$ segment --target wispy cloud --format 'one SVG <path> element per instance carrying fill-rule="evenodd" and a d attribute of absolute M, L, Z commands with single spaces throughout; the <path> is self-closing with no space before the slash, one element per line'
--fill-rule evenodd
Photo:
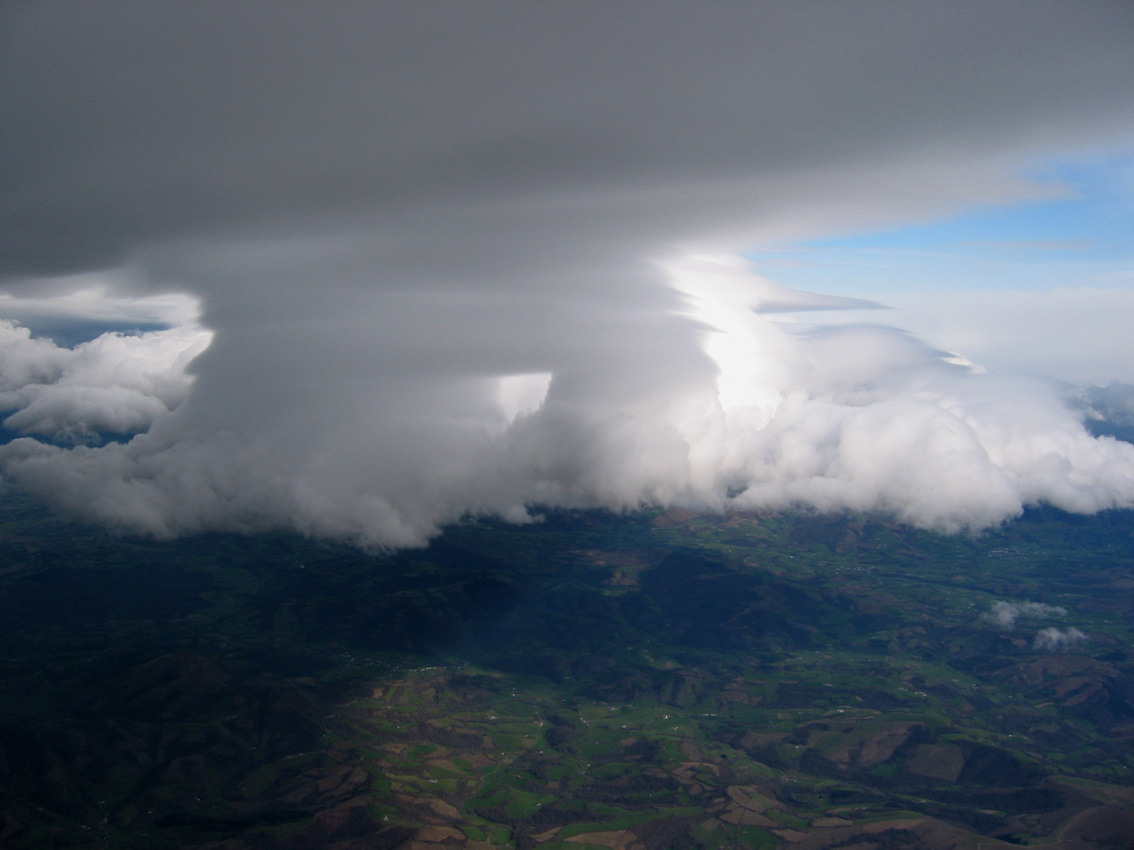
<path fill-rule="evenodd" d="M 1012 630 L 1020 618 L 1035 619 L 1042 619 L 1061 618 L 1067 616 L 1067 610 L 1061 606 L 1055 606 L 1030 601 L 1014 602 L 1001 600 L 994 603 L 991 611 L 984 615 L 985 619 L 996 624 L 1002 628 Z"/>
<path fill-rule="evenodd" d="M 1065 630 L 1049 627 L 1039 631 L 1036 636 L 1032 647 L 1038 651 L 1059 652 L 1086 644 L 1089 640 L 1088 636 L 1077 628 L 1069 628 Z"/>
<path fill-rule="evenodd" d="M 958 243 L 959 247 L 966 248 L 972 247 L 987 249 L 1009 251 L 1084 251 L 1091 248 L 1092 244 L 1089 240 L 1081 239 L 1067 239 L 1065 240 L 968 240 Z"/>

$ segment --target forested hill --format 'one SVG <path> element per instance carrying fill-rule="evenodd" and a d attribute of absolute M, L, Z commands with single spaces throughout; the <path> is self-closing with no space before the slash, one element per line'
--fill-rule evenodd
<path fill-rule="evenodd" d="M 9 847 L 297 848 L 546 847 L 901 847 L 1004 846 L 1059 837 L 1056 848 L 1112 848 L 1134 834 L 1134 634 L 1134 515 L 1118 511 L 1085 518 L 1043 509 L 981 536 L 938 536 L 867 516 L 554 513 L 526 527 L 470 521 L 452 528 L 426 549 L 384 555 L 286 535 L 204 535 L 164 544 L 65 523 L 10 494 L 0 522 L 0 800 L 0 842 Z"/>

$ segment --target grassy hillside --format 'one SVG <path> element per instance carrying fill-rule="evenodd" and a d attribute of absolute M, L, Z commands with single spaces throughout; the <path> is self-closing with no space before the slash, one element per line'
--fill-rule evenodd
<path fill-rule="evenodd" d="M 985 847 L 1038 842 L 1065 849 L 1125 846 L 1134 831 L 1134 634 L 1134 516 L 1123 511 L 1082 518 L 1043 509 L 981 537 L 942 537 L 869 517 L 555 513 L 528 527 L 470 521 L 450 529 L 428 549 L 384 555 L 282 535 L 206 535 L 168 544 L 68 525 L 9 495 L 0 522 L 0 843 L 13 847 L 373 848 L 416 847 Z"/>

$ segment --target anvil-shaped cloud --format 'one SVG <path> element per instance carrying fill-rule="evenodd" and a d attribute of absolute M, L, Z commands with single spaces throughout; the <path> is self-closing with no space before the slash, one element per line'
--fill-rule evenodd
<path fill-rule="evenodd" d="M 825 328 L 799 311 L 872 307 L 784 290 L 733 261 L 696 259 L 832 230 L 895 222 L 1047 192 L 1017 176 L 1019 164 L 1058 151 L 1128 143 L 1134 98 L 1133 9 L 1103 4 L 464 3 L 41 4 L 7 7 L 0 19 L 0 275 L 19 303 L 65 296 L 95 272 L 115 299 L 188 293 L 202 308 L 159 339 L 172 382 L 130 442 L 66 448 L 23 437 L 0 454 L 7 478 L 81 516 L 156 533 L 285 527 L 390 546 L 414 544 L 468 512 L 526 519 L 532 507 L 682 504 L 712 509 L 811 505 L 820 509 L 882 510 L 933 528 L 984 527 L 1041 500 L 1079 511 L 1134 504 L 1134 446 L 1092 438 L 1048 383 L 985 374 L 896 330 L 864 325 Z M 10 388 L 11 429 L 37 419 L 19 399 L 52 397 L 54 421 L 73 424 L 63 374 L 30 371 Z M 10 328 L 21 356 L 61 356 Z M 211 345 L 183 371 L 202 339 L 193 320 L 213 334 Z"/>

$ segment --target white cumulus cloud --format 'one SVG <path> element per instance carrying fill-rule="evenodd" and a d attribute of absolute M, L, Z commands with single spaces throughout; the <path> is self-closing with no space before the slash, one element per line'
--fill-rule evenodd
<path fill-rule="evenodd" d="M 133 335 L 106 333 L 72 348 L 60 347 L 49 339 L 33 338 L 28 329 L 0 319 L 0 413 L 6 414 L 2 421 L 5 429 L 24 434 L 45 436 L 59 440 L 80 440 L 104 431 L 122 435 L 146 430 L 157 418 L 175 408 L 186 397 L 193 379 L 185 370 L 193 358 L 207 347 L 212 334 L 199 328 L 178 328 Z"/>

